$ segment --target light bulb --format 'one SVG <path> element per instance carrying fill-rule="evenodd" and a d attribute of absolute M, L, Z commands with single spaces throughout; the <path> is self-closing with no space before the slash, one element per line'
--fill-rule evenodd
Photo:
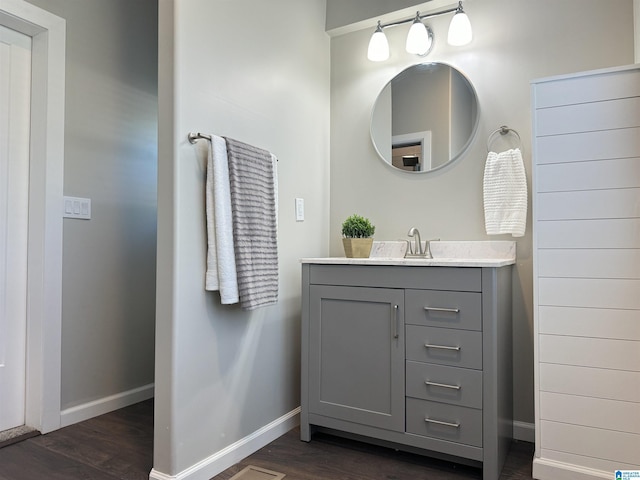
<path fill-rule="evenodd" d="M 376 30 L 372 36 L 369 43 L 367 56 L 369 60 L 374 61 L 383 61 L 389 59 L 389 46 L 387 38 L 382 29 L 380 22 L 378 22 L 378 26 Z"/>
<path fill-rule="evenodd" d="M 471 42 L 472 38 L 472 28 L 468 17 L 464 12 L 460 6 L 459 9 L 454 15 L 449 26 L 448 37 L 448 44 L 455 46 L 462 46 Z"/>
<path fill-rule="evenodd" d="M 431 46 L 432 39 L 426 26 L 421 21 L 417 15 L 409 31 L 406 42 L 406 51 L 411 54 L 424 55 L 428 52 Z"/>

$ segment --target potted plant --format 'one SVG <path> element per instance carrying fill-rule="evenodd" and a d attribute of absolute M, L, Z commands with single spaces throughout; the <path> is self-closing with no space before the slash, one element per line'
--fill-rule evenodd
<path fill-rule="evenodd" d="M 373 241 L 372 237 L 375 231 L 375 226 L 371 224 L 370 220 L 354 213 L 346 219 L 342 225 L 343 244 L 345 252 L 346 258 L 368 258 L 370 253 Z"/>

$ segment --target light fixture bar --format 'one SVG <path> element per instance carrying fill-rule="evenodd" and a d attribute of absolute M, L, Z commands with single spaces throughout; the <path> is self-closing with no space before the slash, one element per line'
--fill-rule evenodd
<path fill-rule="evenodd" d="M 461 9 L 461 5 L 457 6 L 459 7 L 452 8 L 438 12 L 422 14 L 417 16 L 420 20 L 425 18 L 429 18 L 438 16 L 450 13 L 457 12 Z M 382 28 L 392 27 L 412 22 L 416 19 L 416 15 L 412 17 L 407 19 L 389 23 L 383 24 L 379 23 L 378 26 Z"/>

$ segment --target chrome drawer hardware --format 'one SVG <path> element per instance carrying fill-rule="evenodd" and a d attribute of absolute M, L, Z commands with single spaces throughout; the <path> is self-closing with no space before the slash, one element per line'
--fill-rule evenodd
<path fill-rule="evenodd" d="M 452 308 L 436 307 L 424 306 L 424 310 L 427 311 L 445 312 L 454 313 L 459 313 L 461 309 L 457 308 Z"/>
<path fill-rule="evenodd" d="M 444 384 L 428 381 L 424 381 L 427 386 L 432 386 L 446 388 L 450 389 L 459 390 L 462 388 L 458 385 L 454 385 Z"/>
<path fill-rule="evenodd" d="M 449 350 L 460 351 L 462 347 L 456 346 L 449 346 L 430 344 L 425 344 L 425 348 L 440 349 Z"/>
<path fill-rule="evenodd" d="M 427 417 L 427 418 L 423 419 L 428 423 L 431 423 L 440 425 L 447 426 L 455 428 L 459 428 L 460 427 L 460 423 L 454 423 L 442 421 L 431 419 Z"/>
<path fill-rule="evenodd" d="M 399 339 L 398 326 L 398 314 L 399 306 L 396 304 L 394 304 L 391 311 L 391 321 L 393 328 L 393 338 L 397 339 L 398 337 Z"/>

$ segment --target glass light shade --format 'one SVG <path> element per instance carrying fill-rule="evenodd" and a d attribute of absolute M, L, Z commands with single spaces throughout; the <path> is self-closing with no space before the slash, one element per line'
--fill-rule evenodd
<path fill-rule="evenodd" d="M 448 44 L 455 46 L 462 46 L 471 42 L 472 38 L 472 28 L 468 16 L 463 12 L 458 11 L 453 17 L 450 24 L 448 34 Z"/>
<path fill-rule="evenodd" d="M 426 27 L 420 20 L 415 20 L 408 33 L 406 44 L 406 51 L 411 54 L 424 55 L 428 52 L 431 46 L 432 39 Z"/>
<path fill-rule="evenodd" d="M 369 60 L 374 61 L 383 61 L 389 59 L 389 46 L 388 41 L 384 33 L 381 28 L 378 28 L 372 36 L 369 43 L 367 56 Z"/>

